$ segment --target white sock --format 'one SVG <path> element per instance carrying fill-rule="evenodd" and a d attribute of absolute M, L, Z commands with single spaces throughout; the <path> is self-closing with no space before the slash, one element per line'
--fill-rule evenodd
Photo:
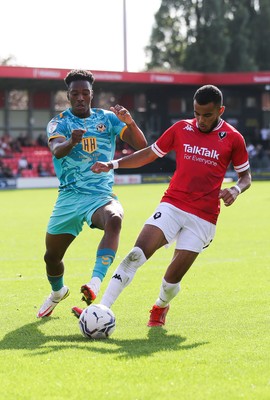
<path fill-rule="evenodd" d="M 132 280 L 138 268 L 147 261 L 147 260 L 142 250 L 138 247 L 134 247 L 123 260 L 119 265 L 115 271 L 103 296 L 100 303 L 110 308 L 122 291 Z"/>
<path fill-rule="evenodd" d="M 66 290 L 67 290 L 65 286 L 63 286 L 60 290 L 56 291 L 52 291 L 53 296 L 56 298 L 60 298 L 65 294 Z"/>
<path fill-rule="evenodd" d="M 180 290 L 180 283 L 174 283 L 176 284 L 166 282 L 164 278 L 162 280 L 162 284 L 160 289 L 160 293 L 158 299 L 157 299 L 155 304 L 160 307 L 166 307 L 170 302 L 178 293 Z"/>
<path fill-rule="evenodd" d="M 100 278 L 96 277 L 92 277 L 90 281 L 87 285 L 88 286 L 92 289 L 96 296 L 97 296 L 100 290 L 101 282 Z"/>

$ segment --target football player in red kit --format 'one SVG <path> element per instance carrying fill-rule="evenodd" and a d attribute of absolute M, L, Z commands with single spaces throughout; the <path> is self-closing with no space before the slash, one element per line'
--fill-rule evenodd
<path fill-rule="evenodd" d="M 194 96 L 194 119 L 180 120 L 166 130 L 153 145 L 126 157 L 108 162 L 97 162 L 91 168 L 94 173 L 108 172 L 111 168 L 137 168 L 149 163 L 173 150 L 176 155 L 176 170 L 167 189 L 154 213 L 146 222 L 135 243 L 134 247 L 116 269 L 101 300 L 101 304 L 110 307 L 122 291 L 132 280 L 138 268 L 143 264 L 161 247 L 175 241 L 176 243 L 172 260 L 163 277 L 159 295 L 150 312 L 150 319 L 147 326 L 160 326 L 165 324 L 165 320 L 171 300 L 176 296 L 180 289 L 180 281 L 203 249 L 207 247 L 214 238 L 217 219 L 220 211 L 220 199 L 227 206 L 232 205 L 239 195 L 250 187 L 251 181 L 248 154 L 243 136 L 232 126 L 221 118 L 224 111 L 222 92 L 216 87 L 212 85 L 205 85 L 198 89 Z M 229 188 L 221 188 L 225 174 L 231 162 L 238 176 L 237 184 Z"/>

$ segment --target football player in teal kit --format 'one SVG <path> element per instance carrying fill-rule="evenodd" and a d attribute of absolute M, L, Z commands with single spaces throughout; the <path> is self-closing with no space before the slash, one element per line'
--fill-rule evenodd
<path fill-rule="evenodd" d="M 57 304 L 69 295 L 69 289 L 63 282 L 64 268 L 63 258 L 69 246 L 81 231 L 85 221 L 92 228 L 97 228 L 105 231 L 98 246 L 95 263 L 90 281 L 81 287 L 83 298 L 88 305 L 95 299 L 99 291 L 101 283 L 114 259 L 118 246 L 123 214 L 123 209 L 117 198 L 112 191 L 114 180 L 113 171 L 98 175 L 91 171 L 91 166 L 98 161 L 106 162 L 113 159 L 114 155 L 117 135 L 136 150 L 146 147 L 147 143 L 144 135 L 132 118 L 130 114 L 124 107 L 117 105 L 108 111 L 101 109 L 91 108 L 94 78 L 91 72 L 83 70 L 71 70 L 66 77 L 67 95 L 71 108 L 65 110 L 50 121 L 47 128 L 48 143 L 52 154 L 55 171 L 60 183 L 59 188 L 59 194 L 49 221 L 46 236 L 46 250 L 44 258 L 46 265 L 46 272 L 52 291 L 40 308 L 37 317 L 41 318 L 50 315 Z"/>

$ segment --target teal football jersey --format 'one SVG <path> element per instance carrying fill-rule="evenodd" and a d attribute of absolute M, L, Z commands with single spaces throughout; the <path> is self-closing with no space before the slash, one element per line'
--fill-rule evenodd
<path fill-rule="evenodd" d="M 56 116 L 48 123 L 47 130 L 47 136 L 49 141 L 54 138 L 63 137 L 69 139 L 73 130 L 78 129 L 86 130 L 82 138 L 82 142 L 73 147 L 68 156 L 58 159 L 53 155 L 53 162 L 56 174 L 60 182 L 59 190 L 72 190 L 78 193 L 91 194 L 98 194 L 111 193 L 114 180 L 114 174 L 113 170 L 107 173 L 95 174 L 89 168 L 97 161 L 107 162 L 114 158 L 117 135 L 121 137 L 127 125 L 119 120 L 113 112 L 100 109 L 92 108 L 90 117 L 84 118 L 79 118 L 72 114 L 70 108 Z"/>

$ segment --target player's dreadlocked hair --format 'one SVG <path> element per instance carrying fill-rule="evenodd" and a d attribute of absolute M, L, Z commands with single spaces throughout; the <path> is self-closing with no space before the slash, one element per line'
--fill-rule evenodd
<path fill-rule="evenodd" d="M 94 77 L 92 73 L 90 71 L 84 70 L 74 69 L 69 72 L 65 78 L 64 81 L 67 87 L 69 87 L 70 83 L 74 81 L 83 81 L 81 80 L 87 81 L 92 85 L 94 81 Z"/>
<path fill-rule="evenodd" d="M 205 105 L 212 102 L 216 105 L 218 106 L 222 106 L 223 104 L 223 97 L 222 93 L 216 86 L 212 85 L 205 85 L 201 87 L 195 92 L 193 100 L 197 100 L 195 101 L 200 105 Z"/>

